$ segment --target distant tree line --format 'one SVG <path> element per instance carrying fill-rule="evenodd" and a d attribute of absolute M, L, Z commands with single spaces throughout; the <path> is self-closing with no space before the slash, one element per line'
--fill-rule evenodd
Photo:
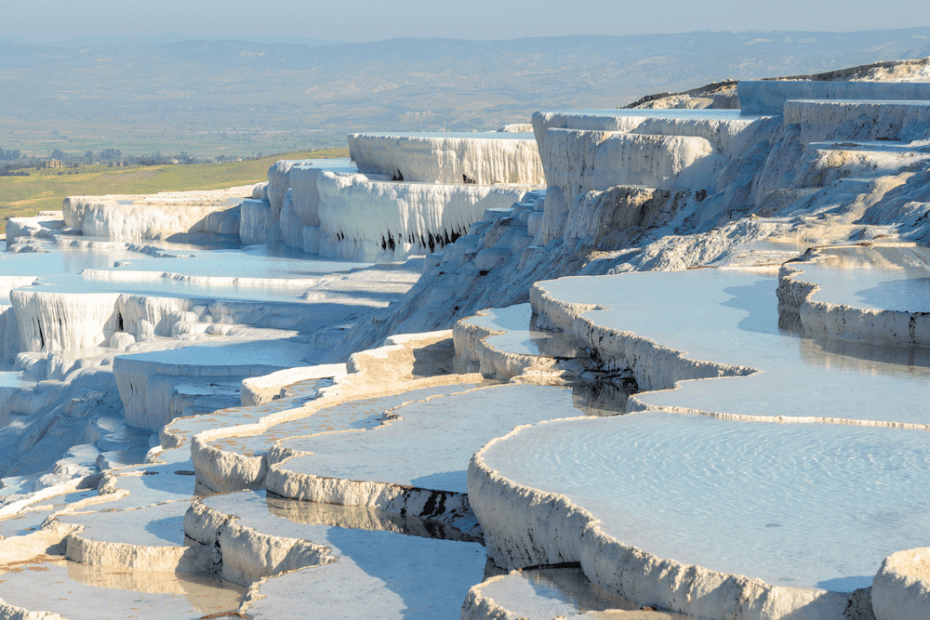
<path fill-rule="evenodd" d="M 0 176 L 24 176 L 29 173 L 18 171 L 24 168 L 34 167 L 41 164 L 41 160 L 37 158 L 28 156 L 24 154 L 18 149 L 9 150 L 0 148 Z"/>
<path fill-rule="evenodd" d="M 25 170 L 31 168 L 42 169 L 48 159 L 58 160 L 66 167 L 77 167 L 83 165 L 132 166 L 152 166 L 173 164 L 220 163 L 229 161 L 259 159 L 263 157 L 262 152 L 252 156 L 236 156 L 220 155 L 216 157 L 195 157 L 183 151 L 173 155 L 164 155 L 158 151 L 154 154 L 128 155 L 124 156 L 120 149 L 108 148 L 95 152 L 88 149 L 84 154 L 76 153 L 68 153 L 56 148 L 51 152 L 49 157 L 39 157 L 26 155 L 18 149 L 6 150 L 0 148 L 0 176 L 27 176 Z"/>

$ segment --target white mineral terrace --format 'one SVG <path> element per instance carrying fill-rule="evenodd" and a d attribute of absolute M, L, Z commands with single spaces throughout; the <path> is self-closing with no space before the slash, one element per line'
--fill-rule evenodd
<path fill-rule="evenodd" d="M 247 582 L 289 566 L 304 569 L 260 583 L 257 596 L 250 596 L 242 607 L 254 618 L 305 618 L 306 614 L 339 617 L 395 617 L 458 618 L 460 605 L 472 583 L 482 580 L 486 560 L 483 548 L 478 544 L 405 535 L 401 532 L 354 529 L 348 519 L 344 527 L 314 523 L 315 519 L 301 518 L 301 503 L 275 501 L 261 493 L 249 492 L 208 498 L 191 508 L 185 520 L 185 533 L 194 540 L 212 546 L 214 536 L 222 550 L 222 573 L 229 578 Z M 255 552 L 255 542 L 276 550 L 263 557 Z M 317 558 L 306 550 L 301 558 L 294 551 L 310 545 L 319 549 Z M 268 565 L 273 552 L 282 557 L 280 568 Z"/>
<path fill-rule="evenodd" d="M 554 620 L 560 617 L 569 620 L 689 620 L 680 614 L 641 610 L 630 603 L 592 585 L 579 568 L 543 568 L 538 570 L 514 571 L 508 574 L 490 578 L 485 582 L 472 588 L 463 608 L 462 618 L 485 618 L 494 614 L 509 614 L 503 617 L 525 618 L 533 620 Z"/>
<path fill-rule="evenodd" d="M 769 584 L 799 588 L 817 588 L 845 592 L 869 586 L 883 559 L 895 551 L 912 545 L 929 523 L 921 490 L 930 477 L 930 460 L 923 449 L 925 432 L 827 425 L 768 425 L 764 423 L 730 422 L 699 416 L 649 412 L 611 418 L 554 422 L 523 430 L 487 449 L 482 456 L 487 467 L 516 484 L 565 496 L 572 504 L 593 514 L 603 534 L 661 557 L 722 572 L 760 578 Z"/>
<path fill-rule="evenodd" d="M 534 187 L 507 185 L 437 184 L 359 180 L 358 176 L 322 173 L 317 183 L 320 200 L 319 209 L 321 221 L 318 253 L 322 256 L 383 262 L 402 259 L 412 254 L 422 254 L 437 251 L 468 231 L 469 227 L 480 220 L 487 209 L 506 208 L 523 199 Z"/>
<path fill-rule="evenodd" d="M 930 251 L 922 247 L 873 247 L 854 246 L 850 247 L 824 248 L 815 254 L 816 260 L 788 264 L 789 268 L 802 271 L 793 279 L 811 283 L 820 288 L 811 297 L 817 301 L 868 309 L 910 312 L 930 312 Z"/>
<path fill-rule="evenodd" d="M 98 197 L 68 197 L 63 204 L 64 221 L 69 228 L 81 230 L 85 235 L 107 238 L 120 241 L 169 238 L 174 235 L 196 233 L 237 234 L 239 225 L 238 204 L 252 193 L 252 186 L 246 186 L 227 189 L 201 192 L 166 192 L 151 196 L 113 195 Z"/>
<path fill-rule="evenodd" d="M 574 358 L 586 358 L 587 354 L 580 346 L 580 341 L 571 334 L 539 329 L 536 324 L 536 318 L 529 304 L 519 304 L 507 308 L 486 310 L 475 316 L 458 321 L 454 329 L 458 369 L 462 371 L 477 369 L 485 376 L 506 380 L 531 370 L 539 372 L 554 371 L 560 360 Z"/>
<path fill-rule="evenodd" d="M 742 114 L 781 114 L 786 102 L 790 100 L 812 100 L 816 99 L 845 100 L 930 100 L 930 83 L 917 83 L 845 82 L 802 81 L 797 80 L 780 80 L 776 81 L 741 81 L 737 86 Z"/>
<path fill-rule="evenodd" d="M 281 440 L 280 447 L 295 455 L 273 467 L 267 486 L 278 494 L 317 500 L 301 491 L 288 491 L 288 484 L 299 485 L 300 474 L 321 478 L 367 481 L 432 490 L 465 494 L 467 463 L 471 455 L 489 440 L 516 426 L 541 420 L 576 415 L 570 390 L 541 386 L 506 385 L 441 396 L 393 409 L 381 426 L 353 432 L 322 434 L 300 439 Z M 362 449 L 367 457 L 360 462 L 353 452 Z"/>
<path fill-rule="evenodd" d="M 475 183 L 481 185 L 504 183 L 530 185 L 543 184 L 543 174 L 535 138 L 532 134 L 504 132 L 476 133 L 399 133 L 349 134 L 350 155 L 363 173 L 385 174 L 396 180 L 416 181 L 432 183 Z"/>
<path fill-rule="evenodd" d="M 279 454 L 291 454 L 291 448 L 300 449 L 301 441 L 316 435 L 375 428 L 383 424 L 385 414 L 405 404 L 433 397 L 474 389 L 476 384 L 456 384 L 414 390 L 401 394 L 344 403 L 323 409 L 310 416 L 284 422 L 273 426 L 265 432 L 256 435 L 226 436 L 206 443 L 210 446 L 194 455 L 198 462 L 198 480 L 209 488 L 220 491 L 261 486 L 268 469 L 268 453 L 278 445 L 282 446 Z M 212 457 L 216 451 L 247 464 L 251 462 L 253 467 L 240 466 L 238 480 L 217 471 Z"/>
<path fill-rule="evenodd" d="M 178 349 L 120 356 L 114 361 L 113 368 L 124 406 L 127 422 L 136 427 L 158 431 L 175 417 L 192 413 L 189 408 L 197 408 L 199 397 L 220 397 L 225 387 L 236 405 L 239 399 L 239 385 L 244 377 L 260 376 L 302 365 L 307 352 L 307 342 L 299 338 L 289 339 L 205 342 Z M 209 377 L 207 389 L 197 384 L 204 377 Z M 210 410 L 224 407 L 214 401 L 214 407 L 200 407 Z"/>
<path fill-rule="evenodd" d="M 354 160 L 307 160 L 278 162 L 270 169 L 267 190 L 242 203 L 241 239 L 248 244 L 282 241 L 287 245 L 320 256 L 375 262 L 387 262 L 436 251 L 463 235 L 488 209 L 506 208 L 543 183 L 537 148 L 532 138 L 522 134 L 499 133 L 491 134 L 440 134 L 447 137 L 433 144 L 428 134 L 388 138 L 365 134 L 364 138 L 374 142 L 361 148 L 350 135 Z M 382 174 L 370 166 L 356 167 L 369 150 L 377 151 L 383 140 L 398 141 L 399 154 L 407 153 L 407 148 L 430 143 L 443 153 L 435 163 L 430 158 L 437 152 L 413 152 L 411 161 L 403 164 L 408 176 L 397 173 Z M 489 161 L 495 162 L 491 168 L 448 179 L 435 177 L 424 170 L 445 170 L 459 161 L 482 166 Z M 527 175 L 525 159 L 533 165 L 534 173 Z M 484 136 L 497 136 L 496 141 Z M 442 151 L 448 145 L 452 151 Z"/>
<path fill-rule="evenodd" d="M 537 111 L 532 121 L 481 134 L 351 134 L 351 159 L 276 161 L 263 184 L 216 191 L 68 198 L 61 211 L 10 220 L 0 259 L 0 609 L 0 619 L 304 617 L 626 620 L 920 620 L 930 617 L 927 383 L 930 379 L 930 145 L 930 83 L 763 81 L 738 84 L 740 109 L 632 109 Z M 736 98 L 678 95 L 653 104 L 732 106 Z"/>
<path fill-rule="evenodd" d="M 871 101 L 867 100 L 855 101 L 809 101 L 787 101 L 784 108 L 785 122 L 792 124 L 800 124 L 802 129 L 801 140 L 806 143 L 839 138 L 846 140 L 856 139 L 870 141 L 901 141 L 926 140 L 930 135 L 928 124 L 930 117 L 930 101 Z M 863 117 L 870 118 L 871 122 L 863 122 Z"/>
<path fill-rule="evenodd" d="M 551 129 L 546 132 L 545 150 L 543 154 L 548 182 L 552 185 L 567 188 L 575 181 L 587 189 L 602 190 L 619 185 L 641 185 L 655 187 L 677 187 L 699 189 L 711 189 L 715 173 L 723 167 L 724 161 L 713 144 L 704 138 L 685 136 L 636 135 L 623 132 L 596 132 L 577 130 Z M 565 179 L 558 173 L 565 169 L 571 171 Z"/>
<path fill-rule="evenodd" d="M 764 117 L 743 114 L 740 110 L 702 109 L 663 109 L 655 110 L 633 109 L 615 109 L 611 110 L 572 110 L 536 112 L 533 116 L 534 133 L 542 153 L 548 129 L 565 129 L 659 135 L 672 135 L 700 137 L 713 141 L 720 150 L 727 152 L 736 152 L 740 147 L 745 148 L 745 144 L 736 144 L 736 138 L 745 130 L 756 125 L 762 126 L 767 123 L 756 123 Z"/>
<path fill-rule="evenodd" d="M 656 390 L 633 396 L 640 408 L 665 407 L 713 412 L 719 414 L 804 421 L 831 420 L 854 424 L 904 424 L 930 430 L 930 414 L 910 404 L 918 401 L 930 377 L 930 367 L 895 365 L 895 347 L 889 353 L 877 346 L 865 359 L 831 353 L 834 343 L 798 337 L 779 316 L 775 277 L 730 270 L 705 269 L 692 271 L 565 279 L 537 284 L 547 304 L 595 304 L 606 309 L 586 313 L 573 330 L 589 347 L 596 345 L 602 359 L 614 367 L 631 367 L 641 390 Z M 596 341 L 610 330 L 609 341 Z M 868 402 L 867 408 L 850 404 Z M 706 377 L 724 377 L 707 382 Z M 669 390 L 679 381 L 678 389 Z"/>
<path fill-rule="evenodd" d="M 536 284 L 535 308 L 582 339 L 608 367 L 629 368 L 644 392 L 631 397 L 632 416 L 554 421 L 520 428 L 486 446 L 472 462 L 468 494 L 485 531 L 491 557 L 512 567 L 579 560 L 587 576 L 600 586 L 632 600 L 705 616 L 714 608 L 768 603 L 780 612 L 815 618 L 840 617 L 849 600 L 814 590 L 789 593 L 781 587 L 849 592 L 868 587 L 883 561 L 893 550 L 915 545 L 928 519 L 921 487 L 930 475 L 930 459 L 922 448 L 930 419 L 916 404 L 929 377 L 927 367 L 914 364 L 915 352 L 892 350 L 846 347 L 796 336 L 779 326 L 775 277 L 730 270 L 706 270 L 565 279 Z M 704 594 L 684 598 L 652 582 L 620 577 L 614 568 L 591 559 L 598 553 L 630 554 L 634 545 Z M 743 593 L 744 603 L 707 587 L 727 575 Z M 755 592 L 739 575 L 758 578 L 777 588 Z M 691 564 L 713 572 L 684 577 Z M 580 537 L 587 519 L 598 534 Z M 519 504 L 502 512 L 500 501 Z M 570 515 L 586 514 L 580 523 Z M 509 520 L 519 514 L 519 526 Z"/>
<path fill-rule="evenodd" d="M 780 117 L 741 116 L 737 110 L 661 110 L 647 116 L 643 110 L 596 111 L 539 113 L 534 114 L 534 124 L 547 183 L 546 207 L 534 243 L 543 244 L 569 231 L 569 227 L 582 225 L 592 212 L 605 211 L 597 202 L 604 196 L 611 204 L 617 202 L 609 193 L 622 192 L 640 194 L 639 203 L 647 202 L 657 188 L 663 188 L 680 200 L 703 201 L 705 197 L 724 190 L 724 183 L 733 183 L 741 172 L 747 152 L 763 141 L 775 141 L 782 125 Z M 665 212 L 685 209 L 671 206 Z M 707 205 L 708 216 L 714 208 Z"/>
<path fill-rule="evenodd" d="M 783 310 L 789 313 L 797 313 L 800 323 L 808 334 L 819 336 L 833 336 L 875 344 L 930 344 L 930 325 L 927 283 L 930 278 L 927 249 L 900 244 L 899 245 L 866 247 L 861 246 L 821 248 L 807 252 L 804 261 L 789 263 L 781 269 L 779 295 Z"/>

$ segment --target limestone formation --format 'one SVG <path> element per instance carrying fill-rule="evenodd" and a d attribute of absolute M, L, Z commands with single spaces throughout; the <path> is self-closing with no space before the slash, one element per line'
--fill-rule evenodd
<path fill-rule="evenodd" d="M 630 109 L 537 111 L 529 122 L 468 134 L 359 133 L 348 136 L 351 159 L 276 161 L 266 183 L 215 191 L 67 198 L 61 210 L 9 221 L 0 268 L 0 618 L 208 617 L 561 618 L 666 618 L 680 620 L 911 620 L 928 615 L 926 407 L 930 217 L 930 88 L 907 60 L 798 79 L 732 83 L 646 98 Z"/>

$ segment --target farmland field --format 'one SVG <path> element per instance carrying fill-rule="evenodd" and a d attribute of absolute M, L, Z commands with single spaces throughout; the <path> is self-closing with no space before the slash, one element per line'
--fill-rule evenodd
<path fill-rule="evenodd" d="M 28 176 L 0 176 L 0 232 L 5 233 L 6 218 L 32 216 L 43 210 L 59 210 L 64 197 L 71 195 L 135 194 L 145 194 L 168 191 L 217 189 L 265 181 L 268 168 L 276 161 L 282 159 L 298 159 L 348 157 L 348 148 L 286 153 L 253 160 L 212 164 L 169 165 L 122 167 L 108 167 L 104 165 L 84 166 L 77 168 L 30 170 Z"/>

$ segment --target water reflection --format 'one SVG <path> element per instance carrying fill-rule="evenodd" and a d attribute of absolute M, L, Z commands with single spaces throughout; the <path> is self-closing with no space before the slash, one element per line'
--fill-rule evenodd
<path fill-rule="evenodd" d="M 550 620 L 555 617 L 567 617 L 574 618 L 583 614 L 593 618 L 625 620 L 691 620 L 689 616 L 659 611 L 640 611 L 639 607 L 602 589 L 590 582 L 579 567 L 553 567 L 515 571 L 503 578 L 481 586 L 481 594 L 509 612 L 508 617 L 518 617 L 530 620 Z"/>
<path fill-rule="evenodd" d="M 807 334 L 798 313 L 779 306 L 778 329 L 783 335 L 796 338 L 799 344 L 800 360 L 807 364 L 825 368 L 849 371 L 858 371 L 868 374 L 912 374 L 917 369 L 930 368 L 930 347 L 919 345 L 880 345 L 828 336 L 813 337 Z M 918 374 L 925 374 L 921 369 Z"/>
<path fill-rule="evenodd" d="M 465 319 L 468 324 L 504 333 L 486 337 L 485 342 L 495 350 L 524 355 L 544 356 L 560 359 L 587 357 L 581 342 L 574 334 L 545 329 L 539 325 L 539 317 L 533 313 L 530 304 L 519 304 L 504 308 L 484 310 L 482 314 Z"/>
<path fill-rule="evenodd" d="M 629 396 L 636 392 L 635 383 L 623 385 L 619 385 L 608 382 L 580 382 L 571 385 L 573 405 L 587 416 L 593 416 L 602 417 L 627 413 L 626 407 Z"/>
<path fill-rule="evenodd" d="M 383 512 L 371 507 L 328 504 L 285 498 L 268 493 L 266 499 L 269 514 L 297 523 L 311 525 L 323 525 L 360 530 L 393 532 L 423 538 L 472 542 L 482 542 L 482 537 L 468 535 L 443 523 L 410 515 L 402 515 Z"/>
<path fill-rule="evenodd" d="M 523 571 L 522 575 L 531 585 L 539 595 L 554 595 L 566 602 L 576 606 L 580 614 L 590 611 L 602 611 L 614 609 L 625 610 L 637 609 L 633 604 L 598 587 L 589 581 L 580 568 L 552 568 L 546 569 Z"/>
<path fill-rule="evenodd" d="M 816 261 L 793 263 L 789 265 L 805 272 L 794 279 L 816 284 L 821 289 L 814 293 L 813 300 L 853 306 L 858 308 L 914 312 L 930 310 L 930 248 L 916 247 L 880 247 L 850 246 L 818 249 L 814 254 Z"/>
<path fill-rule="evenodd" d="M 67 576 L 79 583 L 99 588 L 157 594 L 176 594 L 183 595 L 195 609 L 204 615 L 236 610 L 244 597 L 247 589 L 215 576 L 198 575 L 170 572 L 138 571 L 115 570 L 67 561 Z"/>

